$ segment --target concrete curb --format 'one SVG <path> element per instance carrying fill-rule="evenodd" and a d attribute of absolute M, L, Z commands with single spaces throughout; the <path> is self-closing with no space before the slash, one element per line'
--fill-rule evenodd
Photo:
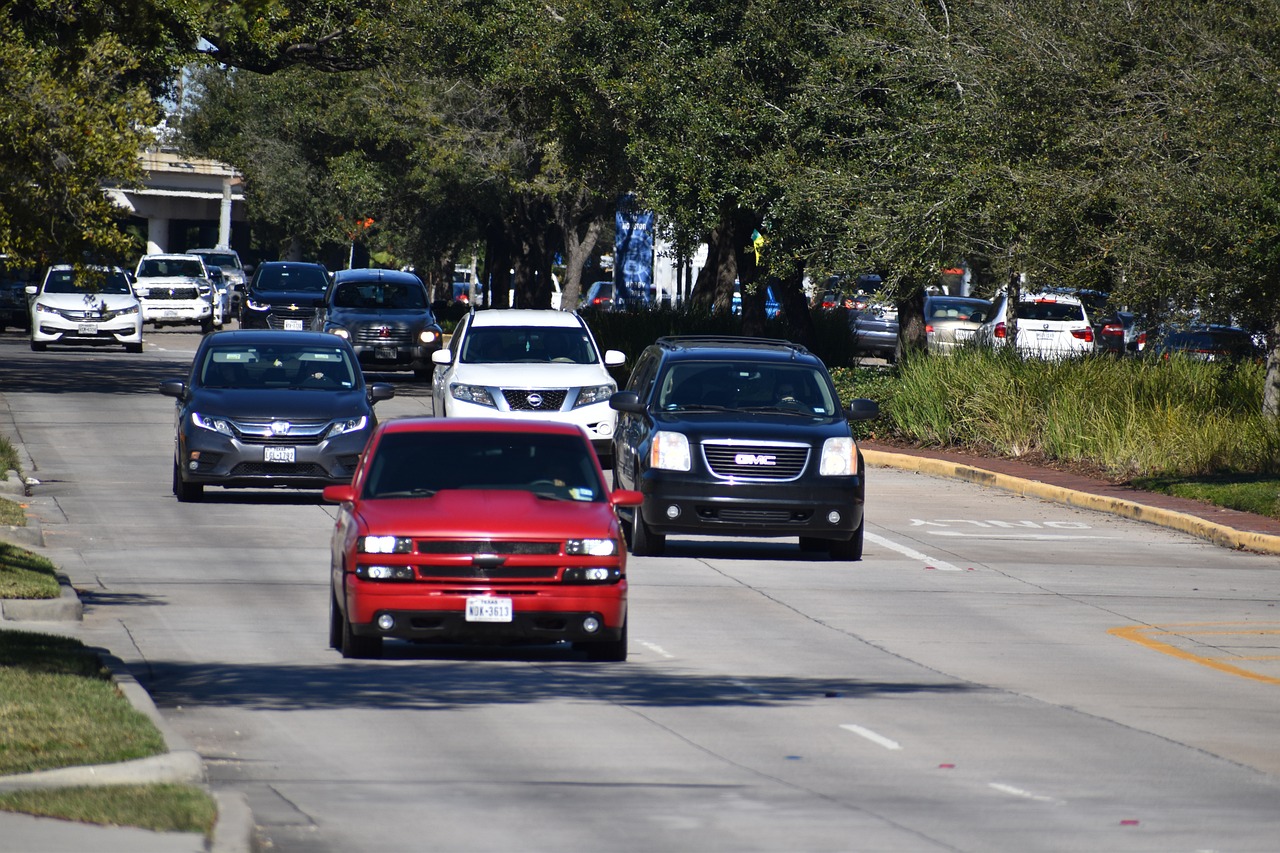
<path fill-rule="evenodd" d="M 1238 530 L 1184 513 L 1144 505 L 1136 502 L 1100 496 L 938 459 L 864 449 L 862 453 L 867 464 L 880 467 L 890 467 L 963 480 L 1049 501 L 1112 514 L 1181 531 L 1224 547 L 1270 554 L 1280 554 L 1280 536 Z"/>
<path fill-rule="evenodd" d="M 58 599 L 0 599 L 0 621 L 81 621 L 83 617 L 83 605 L 67 577 L 59 573 L 57 576 L 61 592 Z"/>
<path fill-rule="evenodd" d="M 0 791 L 163 783 L 180 783 L 204 786 L 207 781 L 203 759 L 169 724 L 156 707 L 149 693 L 143 688 L 121 660 L 105 649 L 95 648 L 103 664 L 111 673 L 112 681 L 134 708 L 148 717 L 160 732 L 168 750 L 165 754 L 111 764 L 74 766 L 0 777 Z M 218 811 L 211 848 L 214 853 L 249 853 L 254 850 L 254 820 L 246 798 L 241 792 L 215 792 Z"/>

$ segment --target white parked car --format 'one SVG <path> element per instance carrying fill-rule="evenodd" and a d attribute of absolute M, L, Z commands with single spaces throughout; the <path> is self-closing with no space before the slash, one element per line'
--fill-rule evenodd
<path fill-rule="evenodd" d="M 1095 351 L 1094 333 L 1085 304 L 1076 296 L 1049 292 L 1021 294 L 1017 309 L 1017 332 L 1016 347 L 1023 356 L 1051 359 L 1083 355 Z M 1007 325 L 1007 294 L 999 294 L 994 301 L 992 312 L 974 334 L 975 341 L 987 344 L 1004 344 L 1007 340 L 1009 332 Z"/>
<path fill-rule="evenodd" d="M 222 326 L 224 318 L 223 301 L 215 288 L 202 258 L 193 254 L 152 254 L 141 257 L 136 269 L 134 288 L 143 307 L 143 321 L 157 325 L 198 325 L 204 334 Z"/>
<path fill-rule="evenodd" d="M 433 401 L 436 416 L 551 420 L 576 424 L 586 432 L 602 461 L 609 460 L 617 414 L 608 404 L 617 387 L 607 368 L 625 363 L 625 354 L 616 350 L 601 352 L 585 322 L 575 312 L 529 309 L 489 309 L 470 312 L 458 325 L 447 348 L 434 352 Z"/>
<path fill-rule="evenodd" d="M 231 306 L 229 314 L 238 311 L 239 305 L 247 288 L 248 275 L 236 250 L 225 247 L 219 248 L 204 248 L 190 249 L 188 253 L 198 255 L 204 260 L 206 267 L 211 270 L 215 267 L 220 268 L 229 291 Z"/>
<path fill-rule="evenodd" d="M 89 267 L 78 270 L 69 265 L 56 265 L 49 268 L 41 285 L 29 285 L 24 289 L 31 300 L 30 346 L 33 351 L 44 351 L 49 344 L 122 345 L 128 352 L 142 352 L 142 308 L 131 287 L 126 273 L 119 268 Z"/>

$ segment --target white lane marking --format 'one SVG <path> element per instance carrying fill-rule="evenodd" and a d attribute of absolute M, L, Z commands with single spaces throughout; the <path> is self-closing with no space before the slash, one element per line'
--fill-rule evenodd
<path fill-rule="evenodd" d="M 890 750 L 901 750 L 902 746 L 897 742 L 871 730 L 855 724 L 841 724 L 840 728 L 849 731 L 883 747 Z"/>
<path fill-rule="evenodd" d="M 996 533 L 970 533 L 958 531 L 949 531 L 929 530 L 928 533 L 939 536 L 960 537 L 982 539 L 1012 539 L 1050 541 L 1064 541 L 1094 539 L 1113 539 L 1117 537 L 1088 535 L 1068 535 L 1013 533 L 1004 534 Z"/>
<path fill-rule="evenodd" d="M 670 659 L 674 659 L 675 656 L 669 653 L 659 646 L 652 643 L 642 641 L 640 644 L 653 652 L 663 657 Z"/>
<path fill-rule="evenodd" d="M 911 559 L 919 560 L 937 570 L 944 571 L 963 571 L 958 567 L 946 562 L 932 558 L 907 546 L 870 532 L 864 532 L 864 538 L 882 546 L 898 552 Z"/>
<path fill-rule="evenodd" d="M 1033 793 L 1011 785 L 993 782 L 988 785 L 993 789 L 1014 796 L 1039 802 L 1059 802 L 1054 798 L 1049 796 L 1033 794 Z"/>

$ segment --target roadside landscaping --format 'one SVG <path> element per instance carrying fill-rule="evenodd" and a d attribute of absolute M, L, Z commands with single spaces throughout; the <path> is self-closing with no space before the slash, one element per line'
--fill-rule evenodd
<path fill-rule="evenodd" d="M 959 449 L 976 454 L 1013 458 L 1070 468 L 1143 489 L 1199 499 L 1226 507 L 1280 518 L 1280 425 L 1261 416 L 1264 367 L 1260 364 L 1101 357 L 1053 362 L 1021 358 L 1000 350 L 967 347 L 946 358 L 918 357 L 895 369 L 838 368 L 831 371 L 843 399 L 864 395 L 880 402 L 883 418 L 861 426 L 862 436 L 910 446 Z"/>

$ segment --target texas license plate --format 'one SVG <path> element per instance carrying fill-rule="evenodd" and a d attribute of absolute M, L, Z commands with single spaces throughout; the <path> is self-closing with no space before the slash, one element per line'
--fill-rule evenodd
<path fill-rule="evenodd" d="M 97 323 L 80 323 L 78 326 L 78 331 L 80 335 L 97 335 L 99 330 Z"/>
<path fill-rule="evenodd" d="M 163 319 L 176 319 L 179 315 L 179 311 L 172 309 L 166 309 L 159 312 L 159 317 Z"/>
<path fill-rule="evenodd" d="M 287 463 L 294 463 L 296 459 L 296 447 L 278 447 L 268 446 L 264 448 L 264 462 Z"/>
<path fill-rule="evenodd" d="M 397 352 L 395 348 L 379 347 L 375 349 L 376 358 L 383 360 L 393 360 L 396 358 Z"/>
<path fill-rule="evenodd" d="M 513 621 L 513 600 L 509 598 L 485 597 L 473 596 L 466 599 L 465 621 L 473 622 L 509 623 Z"/>
<path fill-rule="evenodd" d="M 300 331 L 304 328 L 302 320 L 298 319 L 286 319 L 284 322 L 284 330 L 291 330 Z"/>

